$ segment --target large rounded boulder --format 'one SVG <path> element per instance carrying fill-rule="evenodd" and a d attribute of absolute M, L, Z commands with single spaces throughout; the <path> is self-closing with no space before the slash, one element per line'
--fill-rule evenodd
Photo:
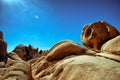
<path fill-rule="evenodd" d="M 102 45 L 107 41 L 119 35 L 119 31 L 113 26 L 103 21 L 97 21 L 99 22 L 90 23 L 92 24 L 85 25 L 82 31 L 82 34 L 81 39 L 84 45 L 87 47 L 93 48 L 94 50 L 99 51 Z"/>

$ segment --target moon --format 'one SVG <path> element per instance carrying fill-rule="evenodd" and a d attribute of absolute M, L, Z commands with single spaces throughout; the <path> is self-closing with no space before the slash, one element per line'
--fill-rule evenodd
<path fill-rule="evenodd" d="M 34 16 L 36 17 L 34 18 L 39 19 L 39 16 L 37 15 Z"/>

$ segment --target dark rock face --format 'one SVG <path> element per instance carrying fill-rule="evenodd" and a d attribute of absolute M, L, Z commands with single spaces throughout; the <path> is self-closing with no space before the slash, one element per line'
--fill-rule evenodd
<path fill-rule="evenodd" d="M 99 22 L 95 22 L 84 26 L 82 33 L 81 39 L 83 43 L 86 47 L 88 47 L 92 48 L 96 50 L 100 50 L 100 49 L 103 44 L 104 43 L 109 40 L 119 35 L 119 32 L 116 28 L 109 24 L 103 21 L 97 21 Z"/>
<path fill-rule="evenodd" d="M 0 30 L 0 39 L 3 39 L 3 34 Z"/>
<path fill-rule="evenodd" d="M 16 48 L 12 51 L 19 55 L 21 59 L 26 60 L 26 54 L 27 56 L 26 51 L 26 47 L 24 45 L 20 44 L 21 45 L 16 46 Z"/>
<path fill-rule="evenodd" d="M 0 63 L 2 61 L 6 62 L 7 58 L 7 44 L 3 39 L 3 35 L 1 31 L 0 32 Z"/>
<path fill-rule="evenodd" d="M 34 58 L 35 55 L 38 54 L 38 48 L 34 48 L 32 45 L 28 45 L 30 46 L 26 47 L 26 52 L 28 56 L 26 58 L 27 60 L 31 60 L 29 59 Z"/>
<path fill-rule="evenodd" d="M 32 59 L 37 53 L 38 55 L 38 48 L 33 48 L 30 44 L 29 46 L 25 46 L 21 44 L 19 45 L 12 51 L 19 55 L 22 59 L 26 61 Z"/>
<path fill-rule="evenodd" d="M 7 43 L 2 40 L 0 40 L 0 63 L 2 61 L 6 61 L 7 57 Z"/>

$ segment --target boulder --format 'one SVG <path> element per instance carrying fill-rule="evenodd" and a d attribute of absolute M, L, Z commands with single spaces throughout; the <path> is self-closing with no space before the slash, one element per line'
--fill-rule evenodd
<path fill-rule="evenodd" d="M 31 69 L 31 68 L 30 64 L 29 64 L 21 59 L 16 53 L 12 52 L 10 53 L 12 54 L 10 54 L 6 64 L 5 67 L 6 69 L 4 71 L 4 75 L 3 73 L 1 79 L 6 80 L 33 80 L 31 72 L 32 72 Z"/>
<path fill-rule="evenodd" d="M 120 55 L 120 35 L 108 41 L 104 44 L 103 45 L 101 48 L 101 51 L 107 53 L 115 54 Z"/>
<path fill-rule="evenodd" d="M 77 79 L 82 80 L 102 80 L 118 80 L 120 77 L 120 65 L 119 61 L 118 61 L 113 58 L 119 58 L 120 60 L 120 57 L 119 57 L 115 55 L 108 55 L 104 53 L 98 53 L 83 47 L 82 47 L 78 44 L 74 42 L 69 40 L 67 40 L 59 42 L 52 47 L 49 51 L 49 52 L 46 56 L 42 56 L 37 60 L 33 62 L 35 63 L 31 63 L 32 73 L 32 77 L 33 75 L 34 80 L 79 80 Z"/>
<path fill-rule="evenodd" d="M 101 21 L 97 21 L 99 22 L 90 23 L 92 24 L 85 25 L 82 31 L 82 34 L 81 39 L 83 43 L 86 47 L 89 47 L 97 51 L 99 51 L 102 45 L 107 41 L 119 35 L 119 31 L 113 26 L 107 23 L 108 22 Z"/>
<path fill-rule="evenodd" d="M 33 76 L 34 80 L 119 80 L 120 78 L 120 63 L 112 60 L 101 57 L 96 56 L 95 58 L 95 56 L 85 55 L 74 55 L 70 56 L 67 56 L 67 58 L 65 58 L 59 61 L 55 62 L 47 62 L 46 60 L 42 59 L 41 59 L 40 63 L 37 63 L 32 66 L 32 67 L 36 68 L 36 71 L 32 71 Z"/>
<path fill-rule="evenodd" d="M 94 51 L 91 51 L 87 49 L 72 41 L 68 40 L 64 40 L 64 41 L 59 42 L 52 47 L 49 51 L 48 55 L 46 56 L 46 60 L 49 61 L 60 60 L 64 58 L 69 55 L 78 55 L 82 54 L 80 55 L 92 52 L 94 53 Z"/>

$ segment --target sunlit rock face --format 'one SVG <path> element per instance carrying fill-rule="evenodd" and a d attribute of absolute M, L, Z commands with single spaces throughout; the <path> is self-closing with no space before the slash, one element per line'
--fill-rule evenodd
<path fill-rule="evenodd" d="M 21 59 L 16 53 L 12 52 L 11 53 L 8 58 L 6 64 L 4 64 L 1 62 L 0 61 L 0 65 L 4 65 L 1 67 L 0 66 L 0 71 L 3 71 L 1 72 L 0 73 L 0 80 L 33 80 L 31 72 L 31 69 L 30 64 L 29 64 Z"/>
<path fill-rule="evenodd" d="M 74 56 L 66 56 L 68 57 L 60 60 L 61 61 L 53 62 L 48 62 L 43 59 L 41 59 L 38 63 L 34 64 L 32 73 L 34 78 L 34 80 L 118 80 L 120 78 L 119 74 L 120 76 L 119 70 L 120 72 L 120 63 L 115 61 L 100 57 L 97 57 L 85 55 L 79 56 L 81 55 L 77 56 L 76 55 Z M 36 70 L 34 69 L 35 67 L 36 69 Z M 38 65 L 39 64 L 41 65 Z"/>
<path fill-rule="evenodd" d="M 104 44 L 103 45 L 101 48 L 101 51 L 104 52 L 112 54 L 115 54 L 120 55 L 120 35 L 108 41 Z"/>
<path fill-rule="evenodd" d="M 16 46 L 16 48 L 11 52 L 10 52 L 8 56 L 4 57 L 3 53 L 7 52 L 6 51 L 5 42 L 3 41 L 3 37 L 0 38 L 0 46 L 1 52 L 0 56 L 3 58 L 1 58 L 0 67 L 0 80 L 119 80 L 120 78 L 120 37 L 119 33 L 115 28 L 108 24 L 109 23 L 98 21 L 100 22 L 94 22 L 96 23 L 86 25 L 83 29 L 82 38 L 82 40 L 85 45 L 85 47 L 81 46 L 73 41 L 69 40 L 65 40 L 58 42 L 49 50 L 42 50 L 38 51 L 38 49 L 31 46 L 32 45 L 25 46 L 21 44 L 21 45 Z M 6 62 L 4 62 L 5 57 L 6 58 L 7 58 Z M 100 41 L 104 40 L 103 41 L 103 42 Z M 96 51 L 100 50 L 99 51 L 99 52 Z"/>
<path fill-rule="evenodd" d="M 84 45 L 87 47 L 93 48 L 95 50 L 100 50 L 100 49 L 103 44 L 104 43 L 110 39 L 111 39 L 119 35 L 119 32 L 116 28 L 109 24 L 103 21 L 97 21 L 99 22 L 95 22 L 90 24 L 85 25 L 82 31 L 82 34 L 81 39 Z"/>
<path fill-rule="evenodd" d="M 48 55 L 46 55 L 46 59 L 47 61 L 51 61 L 60 60 L 66 57 L 66 56 L 73 55 L 83 55 L 88 54 L 95 53 L 95 52 L 89 49 L 85 48 L 74 42 L 70 40 L 64 40 L 62 41 L 61 41 L 55 44 L 49 51 Z"/>
<path fill-rule="evenodd" d="M 3 39 L 3 34 L 0 30 L 0 63 L 2 61 L 6 62 L 7 58 L 7 44 Z"/>
<path fill-rule="evenodd" d="M 35 80 L 79 80 L 89 80 L 87 79 L 94 80 L 111 80 L 115 79 L 116 80 L 120 78 L 120 72 L 119 74 L 120 68 L 120 64 L 119 62 L 112 59 L 112 60 L 108 58 L 98 56 L 94 56 L 94 54 L 98 52 L 96 52 L 93 51 L 86 48 L 84 48 L 72 41 L 70 41 L 66 40 L 68 41 L 63 41 L 59 42 L 56 44 L 50 49 L 48 54 L 45 55 L 47 56 L 42 56 L 36 61 L 31 65 L 32 71 L 32 75 L 34 79 Z M 101 53 L 97 53 L 99 54 L 101 54 Z M 88 54 L 90 55 L 85 55 Z M 111 58 L 113 57 L 112 55 Z M 103 52 L 102 54 L 104 54 Z"/>
<path fill-rule="evenodd" d="M 75 54 L 78 55 L 76 54 L 81 54 L 86 52 L 86 49 L 85 49 L 79 45 L 72 41 L 68 40 L 64 41 L 59 42 L 53 46 L 50 50 L 48 55 L 46 56 L 46 60 L 49 61 L 59 60 L 67 56 L 67 55 L 71 55 Z"/>

